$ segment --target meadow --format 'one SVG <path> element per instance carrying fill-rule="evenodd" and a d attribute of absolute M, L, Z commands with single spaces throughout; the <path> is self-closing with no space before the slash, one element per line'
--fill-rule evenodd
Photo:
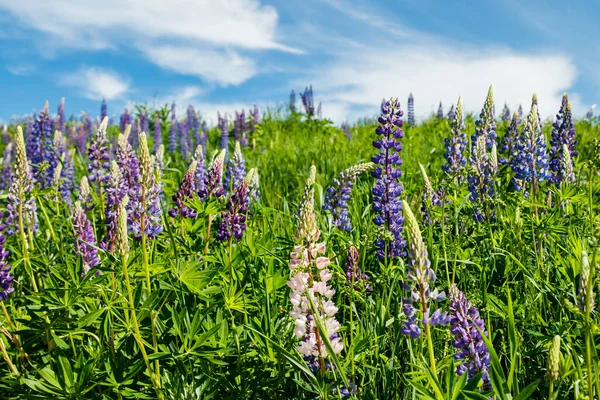
<path fill-rule="evenodd" d="M 522 114 L 500 110 L 491 88 L 478 115 L 463 114 L 459 99 L 451 112 L 415 122 L 413 105 L 392 99 L 383 101 L 380 115 L 337 127 L 314 110 L 312 90 L 302 93 L 302 103 L 222 117 L 210 128 L 191 106 L 185 115 L 175 115 L 175 106 L 150 109 L 141 105 L 112 122 L 103 103 L 99 115 L 65 119 L 63 102 L 53 115 L 46 104 L 36 116 L 7 125 L 1 137 L 3 158 L 0 185 L 0 397 L 8 399 L 314 399 L 594 399 L 600 392 L 595 268 L 600 235 L 598 211 L 600 155 L 600 124 L 591 117 L 574 120 L 566 95 L 556 107 L 557 119 L 540 121 L 535 97 Z"/>

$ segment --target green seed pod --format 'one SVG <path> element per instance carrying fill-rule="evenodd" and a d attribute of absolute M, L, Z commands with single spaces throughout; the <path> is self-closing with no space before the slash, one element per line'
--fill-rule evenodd
<path fill-rule="evenodd" d="M 550 350 L 548 361 L 547 371 L 547 375 L 548 379 L 552 382 L 558 380 L 559 376 L 560 349 L 560 336 L 556 335 L 553 340 Z"/>
<path fill-rule="evenodd" d="M 593 288 L 593 278 L 591 275 L 591 271 L 589 259 L 587 253 L 582 249 L 581 262 L 580 274 L 579 287 L 579 307 L 581 311 L 585 313 L 587 309 L 587 295 L 589 290 L 589 302 L 590 312 L 594 311 L 595 302 Z"/>

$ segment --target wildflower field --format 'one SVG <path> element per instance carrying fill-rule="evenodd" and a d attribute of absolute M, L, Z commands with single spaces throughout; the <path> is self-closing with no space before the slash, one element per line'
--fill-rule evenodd
<path fill-rule="evenodd" d="M 174 105 L 152 110 L 142 105 L 113 121 L 103 101 L 99 115 L 66 119 L 63 101 L 54 115 L 47 103 L 38 113 L 4 128 L 0 149 L 3 155 L 0 182 L 0 397 L 4 399 L 302 399 L 325 398 L 396 399 L 595 399 L 600 393 L 595 271 L 600 235 L 598 210 L 600 155 L 599 125 L 593 115 L 575 121 L 566 94 L 560 104 L 544 105 L 556 109 L 556 120 L 540 120 L 536 96 L 515 114 L 496 106 L 491 87 L 478 115 L 464 115 L 460 97 L 447 115 L 441 109 L 427 120 L 415 121 L 413 100 L 384 99 L 379 116 L 336 127 L 315 109 L 311 89 L 278 110 L 251 110 L 223 116 L 211 127 L 191 105 L 182 116 Z"/>

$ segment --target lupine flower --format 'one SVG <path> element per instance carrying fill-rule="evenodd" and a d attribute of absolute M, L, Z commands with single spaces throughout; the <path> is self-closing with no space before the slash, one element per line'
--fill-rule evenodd
<path fill-rule="evenodd" d="M 12 172 L 12 167 L 11 169 L 12 161 L 12 151 L 13 145 L 9 142 L 5 148 L 4 153 L 2 159 L 2 163 L 0 171 L 0 190 L 6 190 L 10 187 Z"/>
<path fill-rule="evenodd" d="M 154 120 L 154 126 L 153 145 L 153 149 L 155 153 L 159 150 L 158 149 L 162 144 L 162 139 L 161 120 L 160 118 L 157 114 Z"/>
<path fill-rule="evenodd" d="M 559 379 L 560 350 L 560 346 L 561 338 L 558 334 L 553 339 L 548 358 L 547 376 L 550 381 L 553 382 Z"/>
<path fill-rule="evenodd" d="M 7 144 L 9 143 L 8 128 L 6 124 L 4 124 L 2 128 L 2 144 Z"/>
<path fill-rule="evenodd" d="M 313 96 L 312 85 L 308 88 L 305 88 L 305 90 L 301 95 L 302 102 L 306 113 L 308 117 L 312 117 L 313 116 L 315 111 L 314 104 Z"/>
<path fill-rule="evenodd" d="M 450 310 L 450 330 L 454 337 L 452 344 L 457 350 L 454 358 L 463 362 L 457 368 L 456 374 L 462 375 L 467 371 L 469 380 L 479 373 L 483 373 L 482 379 L 485 387 L 489 386 L 489 378 L 490 358 L 489 353 L 479 329 L 487 336 L 484 321 L 480 316 L 478 311 L 457 287 L 455 283 L 449 288 Z"/>
<path fill-rule="evenodd" d="M 91 194 L 91 190 L 87 176 L 82 176 L 79 187 L 79 192 L 77 200 L 83 207 L 86 210 L 90 210 L 94 207 L 93 200 Z"/>
<path fill-rule="evenodd" d="M 248 209 L 249 201 L 249 187 L 255 170 L 251 169 L 243 181 L 237 186 L 232 195 L 227 202 L 226 209 L 222 211 L 220 223 L 218 229 L 217 240 L 222 241 L 227 241 L 233 237 L 236 241 L 240 241 L 246 228 L 246 213 Z"/>
<path fill-rule="evenodd" d="M 131 125 L 131 129 L 129 137 L 130 145 L 131 143 L 132 148 L 136 149 L 139 148 L 139 136 L 140 130 L 139 121 L 135 120 L 133 120 Z"/>
<path fill-rule="evenodd" d="M 161 144 L 158 148 L 155 155 L 155 168 L 156 178 L 159 182 L 162 179 L 164 171 L 165 164 L 164 161 L 164 145 Z M 162 186 L 162 181 L 161 184 Z"/>
<path fill-rule="evenodd" d="M 508 122 L 511 118 L 510 110 L 509 109 L 506 103 L 505 101 L 501 116 L 501 120 L 504 122 Z"/>
<path fill-rule="evenodd" d="M 127 208 L 129 200 L 129 196 L 125 195 L 119 205 L 117 210 L 116 217 L 116 225 L 114 245 L 115 250 L 118 255 L 127 259 L 130 249 L 128 237 L 128 223 Z"/>
<path fill-rule="evenodd" d="M 90 182 L 105 182 L 109 179 L 110 163 L 110 158 L 108 146 L 108 141 L 106 137 L 106 131 L 108 122 L 108 118 L 104 117 L 99 126 L 88 150 L 88 158 L 89 162 L 87 168 Z"/>
<path fill-rule="evenodd" d="M 180 153 L 185 161 L 189 158 L 189 128 L 187 125 L 187 123 L 179 122 L 178 125 Z"/>
<path fill-rule="evenodd" d="M 352 134 L 349 126 L 347 122 L 343 122 L 340 127 L 343 132 L 348 140 L 352 140 Z"/>
<path fill-rule="evenodd" d="M 100 111 L 100 119 L 103 120 L 107 117 L 107 104 L 105 98 L 103 98 L 102 101 Z"/>
<path fill-rule="evenodd" d="M 577 142 L 575 138 L 575 131 L 571 109 L 567 94 L 564 94 L 559 112 L 553 125 L 551 143 L 549 167 L 552 172 L 551 181 L 559 187 L 562 181 L 569 182 L 574 181 L 573 166 L 573 158 L 579 154 L 575 149 Z M 564 149 L 566 149 L 567 155 Z"/>
<path fill-rule="evenodd" d="M 522 107 L 523 106 L 519 105 L 517 113 L 518 115 L 517 123 L 520 125 L 522 123 L 523 119 L 523 112 Z"/>
<path fill-rule="evenodd" d="M 485 137 L 486 146 L 489 150 L 496 142 L 497 135 L 496 132 L 496 126 L 494 114 L 493 86 L 490 86 L 486 99 L 478 120 L 476 122 L 476 126 L 475 135 L 471 135 L 472 147 L 472 151 L 474 148 L 478 137 L 482 136 Z"/>
<path fill-rule="evenodd" d="M 314 318 L 320 318 L 335 354 L 342 352 L 343 344 L 338 334 L 340 324 L 335 318 L 338 309 L 331 299 L 335 292 L 327 283 L 333 276 L 327 267 L 330 265 L 330 259 L 325 256 L 326 252 L 325 242 L 318 243 L 320 232 L 316 225 L 314 210 L 314 189 L 312 185 L 315 179 L 316 170 L 313 165 L 306 187 L 310 188 L 306 198 L 301 202 L 298 223 L 298 232 L 295 238 L 297 244 L 290 256 L 290 279 L 287 283 L 291 290 L 290 297 L 293 308 L 290 314 L 295 321 L 294 335 L 301 340 L 300 345 L 295 348 L 304 356 L 312 370 L 320 367 L 323 371 L 326 367 L 325 363 L 328 353 Z"/>
<path fill-rule="evenodd" d="M 592 273 L 590 266 L 590 262 L 587 254 L 585 250 L 582 250 L 581 261 L 580 273 L 579 278 L 579 303 L 578 305 L 582 313 L 586 313 L 587 309 L 587 297 L 589 292 L 590 308 L 590 313 L 594 310 L 595 306 L 595 302 L 594 285 Z"/>
<path fill-rule="evenodd" d="M 486 150 L 486 139 L 485 135 L 480 135 L 477 139 L 475 146 L 470 158 L 471 167 L 468 176 L 468 188 L 471 193 L 469 199 L 474 203 L 474 219 L 479 222 L 483 221 L 484 217 L 492 218 L 494 214 L 492 199 L 495 193 L 494 188 L 493 176 L 493 171 L 488 154 Z M 488 208 L 493 211 L 491 215 L 487 215 Z"/>
<path fill-rule="evenodd" d="M 519 117 L 517 112 L 515 112 L 509 125 L 507 132 L 504 136 L 501 143 L 500 153 L 506 155 L 505 157 L 501 157 L 499 161 L 501 165 L 502 164 L 511 164 L 513 156 L 517 150 L 517 143 L 519 135 L 518 128 L 518 123 Z"/>
<path fill-rule="evenodd" d="M 333 218 L 332 221 L 335 226 L 342 230 L 348 231 L 352 228 L 347 209 L 351 194 L 352 189 L 358 176 L 364 172 L 370 170 L 375 166 L 372 162 L 355 165 L 340 173 L 338 177 L 334 179 L 333 184 L 327 188 L 326 192 L 325 203 L 322 208 L 331 212 Z"/>
<path fill-rule="evenodd" d="M 444 139 L 446 151 L 444 155 L 447 162 L 448 163 L 442 166 L 442 170 L 447 173 L 454 176 L 459 174 L 466 165 L 466 159 L 463 154 L 467 145 L 467 138 L 464 131 L 465 127 L 463 120 L 462 103 L 459 96 L 454 117 L 450 124 L 451 136 Z"/>
<path fill-rule="evenodd" d="M 255 169 L 255 171 L 253 175 L 252 174 L 252 179 L 250 183 L 249 194 L 249 198 L 251 203 L 255 203 L 259 201 L 261 195 L 260 188 L 258 171 Z"/>
<path fill-rule="evenodd" d="M 498 171 L 498 166 L 497 147 L 495 143 L 494 143 L 490 151 L 489 159 L 490 161 L 490 168 L 493 176 L 497 175 Z"/>
<path fill-rule="evenodd" d="M 62 171 L 60 175 L 61 183 L 60 181 L 59 191 L 64 201 L 69 205 L 72 203 L 71 193 L 74 188 L 75 171 L 74 162 L 74 155 L 75 149 L 71 149 L 71 150 L 63 152 L 62 161 Z"/>
<path fill-rule="evenodd" d="M 168 138 L 168 151 L 171 153 L 175 153 L 177 149 L 177 130 L 178 126 L 176 118 L 176 105 L 174 101 L 171 106 L 171 123 Z"/>
<path fill-rule="evenodd" d="M 409 127 L 415 125 L 414 103 L 414 99 L 412 93 L 410 93 L 408 99 L 407 111 L 408 109 L 407 123 Z M 382 103 L 382 107 L 383 109 L 383 105 Z"/>
<path fill-rule="evenodd" d="M 73 217 L 74 239 L 74 243 L 75 253 L 81 257 L 83 262 L 83 271 L 81 276 L 83 277 L 93 268 L 99 264 L 98 250 L 97 249 L 96 240 L 92 226 L 79 202 L 75 202 Z M 100 276 L 100 270 L 95 273 Z"/>
<path fill-rule="evenodd" d="M 61 157 L 65 151 L 66 146 L 64 138 L 60 131 L 56 130 L 53 135 L 52 146 L 48 150 L 47 164 L 46 175 L 50 177 L 50 180 L 52 184 L 51 186 L 56 186 L 60 177 L 60 173 L 63 171 L 56 172 L 59 167 L 62 168 L 61 161 Z"/>
<path fill-rule="evenodd" d="M 452 121 L 454 118 L 455 112 L 455 108 L 454 104 L 452 104 L 450 109 L 447 114 L 446 118 L 447 120 Z"/>
<path fill-rule="evenodd" d="M 199 112 L 195 112 L 193 116 L 193 122 L 192 127 L 195 144 L 197 146 L 202 144 L 202 139 L 200 129 L 200 116 Z M 192 142 L 189 147 L 193 146 Z"/>
<path fill-rule="evenodd" d="M 236 141 L 235 145 L 235 149 L 232 157 L 228 159 L 224 183 L 224 189 L 233 193 L 242 182 L 246 174 L 246 170 L 245 163 L 243 155 L 241 151 L 240 143 Z"/>
<path fill-rule="evenodd" d="M 546 145 L 544 137 L 539 127 L 537 117 L 537 107 L 535 104 L 531 110 L 524 125 L 522 133 L 518 138 L 516 152 L 513 158 L 512 167 L 514 174 L 513 184 L 516 190 L 524 190 L 527 196 L 527 185 L 531 184 L 533 191 L 537 188 L 539 183 L 543 182 L 549 178 L 548 165 L 548 155 L 546 151 Z"/>
<path fill-rule="evenodd" d="M 372 157 L 372 161 L 376 166 L 371 175 L 377 179 L 373 189 L 373 209 L 377 214 L 374 218 L 374 223 L 382 228 L 382 234 L 376 239 L 379 259 L 403 256 L 405 242 L 402 236 L 403 223 L 402 204 L 399 198 L 403 190 L 402 184 L 399 180 L 402 174 L 401 168 L 402 160 L 399 153 L 403 149 L 401 141 L 404 135 L 402 128 L 403 122 L 401 118 L 403 114 L 397 99 L 390 99 L 382 108 L 382 113 L 378 120 L 380 125 L 376 129 L 376 134 L 381 137 L 373 142 L 374 147 L 380 151 Z"/>
<path fill-rule="evenodd" d="M 237 141 L 241 141 L 246 133 L 247 129 L 246 117 L 244 109 L 240 112 L 235 111 L 235 115 L 232 132 L 235 140 Z"/>
<path fill-rule="evenodd" d="M 369 283 L 370 276 L 361 271 L 359 263 L 359 252 L 354 246 L 350 246 L 348 250 L 348 255 L 346 265 L 346 276 L 350 284 L 354 287 L 360 286 L 369 291 L 371 291 L 372 287 Z"/>
<path fill-rule="evenodd" d="M 222 118 L 221 117 L 219 113 L 218 115 L 218 124 L 219 128 L 221 131 L 220 144 L 220 148 L 225 150 L 225 158 L 227 158 L 228 150 L 229 128 L 229 123 L 226 116 Z"/>
<path fill-rule="evenodd" d="M 119 167 L 125 188 L 129 197 L 129 211 L 132 207 L 136 207 L 140 200 L 141 193 L 140 184 L 140 170 L 138 158 L 134 152 L 131 145 L 128 140 L 130 132 L 130 125 L 128 125 L 123 133 L 119 135 L 116 156 L 116 161 Z"/>
<path fill-rule="evenodd" d="M 37 208 L 35 198 L 30 194 L 33 187 L 33 178 L 27 157 L 23 133 L 21 127 L 17 125 L 17 133 L 15 143 L 15 161 L 13 165 L 13 171 L 6 208 L 8 213 L 6 223 L 8 228 L 7 233 L 12 235 L 16 231 L 20 229 L 20 224 L 23 223 L 23 230 L 28 231 L 37 232 L 38 226 Z"/>
<path fill-rule="evenodd" d="M 423 217 L 423 221 L 424 225 L 428 226 L 432 223 L 431 212 L 432 207 L 442 207 L 442 195 L 441 190 L 435 191 L 432 186 L 424 167 L 419 163 L 419 166 L 423 177 L 424 183 L 424 187 L 422 199 L 421 210 Z"/>
<path fill-rule="evenodd" d="M 87 144 L 88 139 L 92 137 L 94 133 L 94 130 L 92 118 L 87 114 L 86 113 L 82 113 L 83 127 L 83 129 L 85 133 L 84 138 L 85 136 L 85 143 Z"/>
<path fill-rule="evenodd" d="M 176 193 L 171 197 L 174 203 L 173 207 L 169 211 L 169 215 L 172 217 L 180 216 L 184 218 L 194 218 L 198 215 L 196 211 L 186 206 L 185 202 L 193 199 L 195 185 L 194 181 L 197 167 L 197 161 L 193 159 L 182 180 Z"/>
<path fill-rule="evenodd" d="M 198 195 L 201 200 L 205 200 L 211 197 L 219 198 L 224 194 L 224 189 L 222 183 L 223 168 L 226 150 L 222 149 L 214 156 L 209 168 L 202 188 L 198 190 Z"/>
<path fill-rule="evenodd" d="M 106 201 L 105 218 L 106 234 L 101 245 L 101 248 L 113 254 L 115 250 L 115 243 L 118 226 L 118 211 L 123 199 L 127 194 L 127 188 L 126 188 L 118 165 L 116 161 L 111 162 L 111 171 L 110 178 L 107 183 L 106 192 Z"/>
<path fill-rule="evenodd" d="M 262 124 L 260 112 L 256 104 L 254 104 L 253 109 L 250 113 L 250 120 L 251 118 L 250 129 L 253 132 L 257 131 L 256 130 L 256 126 Z"/>
<path fill-rule="evenodd" d="M 127 108 L 125 108 L 124 112 L 121 116 L 120 119 L 120 123 L 119 128 L 120 126 L 120 132 L 124 132 L 127 126 L 131 124 L 132 123 L 131 118 L 131 117 Z"/>
<path fill-rule="evenodd" d="M 200 143 L 205 149 L 207 144 L 208 138 L 208 125 L 206 121 L 203 121 L 202 124 L 202 128 L 201 143 Z"/>
<path fill-rule="evenodd" d="M 75 141 L 75 145 L 79 153 L 79 154 L 84 155 L 86 151 L 87 141 L 87 134 L 84 128 L 83 124 L 79 124 L 75 133 L 74 131 L 75 137 L 74 136 Z"/>
<path fill-rule="evenodd" d="M 160 197 L 161 185 L 156 183 L 156 177 L 154 169 L 154 158 L 150 154 L 146 136 L 143 132 L 139 134 L 140 153 L 139 162 L 140 167 L 139 182 L 139 197 L 132 204 L 130 208 L 130 226 L 135 239 L 140 240 L 143 234 L 150 239 L 154 239 L 163 229 L 161 222 L 162 211 L 160 205 Z"/>
<path fill-rule="evenodd" d="M 430 307 L 431 300 L 437 301 L 441 301 L 445 299 L 445 292 L 439 292 L 437 288 L 430 290 L 436 279 L 436 275 L 431 267 L 427 250 L 424 244 L 419 226 L 407 202 L 403 200 L 403 208 L 406 219 L 406 230 L 408 238 L 408 269 L 407 274 L 408 278 L 414 284 L 404 283 L 404 289 L 410 292 L 410 297 L 403 299 L 403 312 L 408 319 L 403 325 L 401 332 L 413 338 L 418 338 L 421 333 L 419 322 L 424 326 L 431 326 L 444 325 L 450 322 L 446 312 L 441 312 L 438 308 L 432 313 Z M 421 313 L 422 319 L 418 322 L 416 314 L 417 310 Z"/>
<path fill-rule="evenodd" d="M 195 152 L 193 156 L 193 161 L 196 161 L 197 165 L 195 171 L 193 182 L 193 188 L 192 186 L 194 192 L 199 192 L 203 190 L 207 173 L 206 168 L 206 163 L 204 149 L 202 145 L 198 145 Z"/>
<path fill-rule="evenodd" d="M 591 122 L 593 120 L 594 116 L 594 110 L 596 106 L 596 104 L 593 104 L 587 112 L 585 118 L 589 121 Z"/>
<path fill-rule="evenodd" d="M 12 268 L 8 264 L 8 259 L 9 253 L 6 249 L 4 245 L 6 238 L 3 234 L 3 232 L 6 226 L 2 221 L 2 214 L 0 211 L 0 302 L 6 300 L 10 294 L 14 292 L 14 290 L 12 287 L 12 282 L 15 278 L 10 273 Z"/>
<path fill-rule="evenodd" d="M 27 149 L 27 153 L 32 163 L 31 167 L 34 178 L 43 189 L 50 186 L 53 175 L 53 171 L 47 171 L 53 154 L 51 149 L 52 145 L 53 131 L 52 132 L 53 124 L 48 112 L 48 102 L 46 102 L 42 110 L 35 119 L 31 132 L 28 138 Z"/>
<path fill-rule="evenodd" d="M 290 103 L 289 105 L 291 113 L 296 112 L 296 98 L 294 90 L 292 89 L 290 96 Z"/>
<path fill-rule="evenodd" d="M 65 117 L 64 110 L 65 98 L 63 97 L 60 102 L 58 108 L 57 117 L 54 129 L 59 131 L 62 132 L 64 131 Z"/>
<path fill-rule="evenodd" d="M 440 101 L 437 112 L 436 117 L 439 119 L 444 119 L 444 116 L 442 102 Z"/>

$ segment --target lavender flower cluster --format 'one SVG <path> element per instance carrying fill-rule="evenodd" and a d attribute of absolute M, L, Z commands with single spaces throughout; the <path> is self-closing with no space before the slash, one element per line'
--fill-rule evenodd
<path fill-rule="evenodd" d="M 5 246 L 6 238 L 3 233 L 6 227 L 2 220 L 2 214 L 0 211 L 0 302 L 6 300 L 10 294 L 14 292 L 12 285 L 14 278 L 11 274 L 11 268 L 8 263 L 8 259 L 9 253 Z"/>
<path fill-rule="evenodd" d="M 558 186 L 563 182 L 569 183 L 574 181 L 575 177 L 573 171 L 573 159 L 579 154 L 575 149 L 577 142 L 575 138 L 575 130 L 572 115 L 571 106 L 568 100 L 568 95 L 564 94 L 559 112 L 556 116 L 556 120 L 553 125 L 550 154 L 549 167 L 552 172 L 551 181 Z"/>
<path fill-rule="evenodd" d="M 451 132 L 450 137 L 444 139 L 445 147 L 446 151 L 444 155 L 447 163 L 442 166 L 442 170 L 452 176 L 457 176 L 465 166 L 467 161 L 463 153 L 464 153 L 467 145 L 467 138 L 464 131 L 465 127 L 463 120 L 462 102 L 459 96 L 454 116 L 450 124 Z"/>

